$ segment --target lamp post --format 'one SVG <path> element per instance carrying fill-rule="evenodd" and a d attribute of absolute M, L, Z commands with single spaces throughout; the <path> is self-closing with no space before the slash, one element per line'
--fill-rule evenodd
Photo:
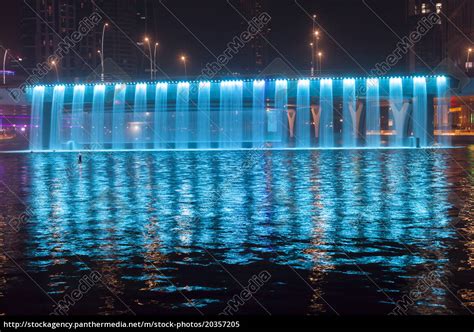
<path fill-rule="evenodd" d="M 7 84 L 6 83 L 6 62 L 8 51 L 8 49 L 5 49 L 4 57 L 3 62 L 3 85 Z"/>
<path fill-rule="evenodd" d="M 322 73 L 322 58 L 323 54 L 322 52 L 318 52 L 318 62 L 320 73 Z"/>
<path fill-rule="evenodd" d="M 470 72 L 469 71 L 472 67 L 470 60 L 470 56 L 473 50 L 474 49 L 470 48 L 466 51 L 468 51 L 467 54 L 466 68 L 466 72 Z"/>
<path fill-rule="evenodd" d="M 184 64 L 185 78 L 187 78 L 187 60 L 186 56 L 182 55 L 184 56 L 181 56 L 181 60 L 183 63 Z"/>
<path fill-rule="evenodd" d="M 104 40 L 106 27 L 108 27 L 108 23 L 105 23 L 103 26 L 102 32 L 101 47 L 100 56 L 101 54 L 101 81 L 103 82 L 105 77 L 104 60 Z"/>
<path fill-rule="evenodd" d="M 57 65 L 56 61 L 52 61 L 51 64 L 54 67 L 56 75 L 57 82 L 59 82 L 59 74 Z"/>
<path fill-rule="evenodd" d="M 314 30 L 315 46 L 315 52 L 319 53 L 319 32 L 317 29 L 315 32 Z M 317 65 L 316 71 L 317 73 L 321 71 L 321 68 L 318 66 Z"/>
<path fill-rule="evenodd" d="M 150 79 L 153 80 L 153 57 L 151 49 L 150 40 L 148 37 L 145 37 L 144 41 L 148 46 L 150 62 Z"/>
<path fill-rule="evenodd" d="M 157 43 L 155 43 L 154 51 L 153 66 L 153 71 L 155 75 L 154 74 L 155 81 L 157 77 L 156 72 L 157 72 L 156 67 L 157 51 L 157 49 L 159 45 L 158 41 Z"/>
<path fill-rule="evenodd" d="M 316 24 L 316 15 L 313 15 L 312 18 L 312 39 L 311 37 L 312 42 L 310 43 L 311 49 L 311 76 L 313 77 L 315 73 L 315 58 L 314 39 L 314 35 Z"/>

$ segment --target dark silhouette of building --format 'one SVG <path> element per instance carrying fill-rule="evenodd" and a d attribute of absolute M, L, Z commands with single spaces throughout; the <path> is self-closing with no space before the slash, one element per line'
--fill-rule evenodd
<path fill-rule="evenodd" d="M 268 41 L 271 29 L 270 26 L 265 26 L 259 34 L 255 36 L 249 44 L 241 51 L 243 55 L 239 58 L 242 60 L 243 72 L 247 73 L 258 74 L 269 64 L 269 50 Z M 268 5 L 268 0 L 240 0 L 240 4 L 242 11 L 242 13 L 245 17 L 242 23 L 244 29 L 247 29 L 249 21 L 267 11 Z"/>
<path fill-rule="evenodd" d="M 100 78 L 101 70 L 101 46 L 103 26 L 108 23 L 105 34 L 104 43 L 104 54 L 108 64 L 114 61 L 114 66 L 119 68 L 128 75 L 133 76 L 137 75 L 137 43 L 140 32 L 136 5 L 138 0 L 26 0 L 22 5 L 21 37 L 23 58 L 23 64 L 30 73 L 36 74 L 39 64 L 49 64 L 51 68 L 45 76 L 39 75 L 42 82 L 56 80 L 56 68 L 61 81 L 80 81 L 86 78 L 95 77 Z M 51 58 L 55 54 L 57 59 L 55 67 L 51 67 Z M 80 32 L 80 38 L 73 39 L 79 36 L 76 32 Z M 107 77 L 107 67 L 105 71 Z"/>
<path fill-rule="evenodd" d="M 407 14 L 410 31 L 413 31 L 416 27 L 424 18 L 438 16 L 439 18 L 439 23 L 434 25 L 419 41 L 415 43 L 410 52 L 409 59 L 409 67 L 411 71 L 422 72 L 430 72 L 448 58 L 460 68 L 466 70 L 466 63 L 468 56 L 468 49 L 474 47 L 471 42 L 474 38 L 474 1 L 470 0 L 440 0 L 436 1 L 426 0 L 408 0 Z M 474 57 L 474 53 L 472 53 L 470 58 Z"/>

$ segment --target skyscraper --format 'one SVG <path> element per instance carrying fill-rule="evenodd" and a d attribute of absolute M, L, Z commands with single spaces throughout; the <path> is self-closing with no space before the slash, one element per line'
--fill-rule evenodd
<path fill-rule="evenodd" d="M 267 41 L 269 37 L 271 29 L 270 26 L 266 26 L 242 51 L 242 55 L 243 71 L 247 73 L 259 73 L 268 65 L 269 57 L 269 49 Z M 240 5 L 242 10 L 242 14 L 246 17 L 242 24 L 246 28 L 248 25 L 248 21 L 258 16 L 267 10 L 267 0 L 240 0 Z"/>
<path fill-rule="evenodd" d="M 101 66 L 101 46 L 103 26 L 108 23 L 104 40 L 104 58 L 122 71 L 130 75 L 135 75 L 137 70 L 136 51 L 137 33 L 137 18 L 134 0 L 26 0 L 22 6 L 21 36 L 24 58 L 23 64 L 32 74 L 39 64 L 46 63 L 51 63 L 52 56 L 56 56 L 57 60 L 54 67 L 46 76 L 41 77 L 42 81 L 55 80 L 57 75 L 63 81 L 94 79 L 100 78 Z"/>
<path fill-rule="evenodd" d="M 47 63 L 49 57 L 55 53 L 63 39 L 71 35 L 76 28 L 76 23 L 78 22 L 77 11 L 78 3 L 73 0 L 25 0 L 22 6 L 21 38 L 24 57 L 24 66 L 31 72 L 39 63 Z M 66 54 L 63 54 L 60 61 L 57 65 L 57 69 L 62 77 L 71 78 L 75 77 L 77 66 L 84 54 L 80 54 L 79 49 L 75 48 Z M 85 58 L 83 62 L 92 60 Z M 54 76 L 54 73 L 49 73 L 50 77 Z"/>
<path fill-rule="evenodd" d="M 412 71 L 425 72 L 429 72 L 438 66 L 444 60 L 449 59 L 455 63 L 458 67 L 464 70 L 467 61 L 468 49 L 473 47 L 472 42 L 474 35 L 474 2 L 470 0 L 439 0 L 435 2 L 426 0 L 408 0 L 407 16 L 410 28 L 412 31 L 422 19 L 429 16 L 437 15 L 439 18 L 439 23 L 434 26 L 414 45 L 410 53 L 409 60 L 409 66 Z"/>

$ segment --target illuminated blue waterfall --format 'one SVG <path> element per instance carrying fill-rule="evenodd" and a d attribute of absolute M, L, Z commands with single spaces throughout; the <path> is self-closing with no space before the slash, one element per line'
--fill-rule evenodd
<path fill-rule="evenodd" d="M 85 85 L 79 85 L 74 87 L 73 96 L 72 106 L 71 125 L 71 142 L 72 144 L 70 148 L 73 150 L 82 149 L 82 144 L 84 140 L 83 134 L 84 130 L 84 107 L 85 89 Z"/>
<path fill-rule="evenodd" d="M 154 149 L 165 149 L 167 145 L 168 139 L 168 110 L 167 106 L 168 100 L 168 83 L 159 83 L 156 85 L 155 96 L 155 102 L 154 125 Z"/>
<path fill-rule="evenodd" d="M 113 106 L 112 123 L 112 148 L 118 150 L 125 149 L 126 145 L 126 123 L 125 118 L 126 96 L 127 86 L 122 84 L 115 85 Z"/>
<path fill-rule="evenodd" d="M 189 138 L 189 83 L 184 82 L 178 84 L 177 89 L 176 107 L 175 128 L 175 148 L 180 149 L 187 149 L 189 141 L 188 136 Z"/>
<path fill-rule="evenodd" d="M 44 116 L 44 96 L 45 90 L 44 86 L 37 86 L 32 89 L 32 99 L 30 129 L 30 150 L 36 151 L 44 149 L 43 142 Z"/>
<path fill-rule="evenodd" d="M 414 147 L 414 139 L 419 139 L 420 147 L 431 147 L 434 143 L 433 136 L 437 135 L 436 142 L 443 146 L 449 146 L 449 137 L 445 132 L 450 130 L 449 101 L 449 79 L 441 76 L 382 78 L 244 80 L 201 82 L 171 82 L 120 84 L 109 83 L 47 86 L 37 86 L 28 89 L 31 106 L 30 137 L 30 150 L 69 150 L 178 149 L 302 148 L 355 148 L 359 147 L 378 148 L 383 145 L 392 148 Z M 358 93 L 358 89 L 366 87 L 366 93 Z"/>
<path fill-rule="evenodd" d="M 105 123 L 104 119 L 105 97 L 105 85 L 100 84 L 94 87 L 92 108 L 91 115 L 91 131 L 90 129 L 91 136 L 91 140 L 90 144 L 92 150 L 97 150 L 104 149 L 104 127 Z"/>
<path fill-rule="evenodd" d="M 134 149 L 146 149 L 147 128 L 148 130 L 147 121 L 147 84 L 137 84 L 135 90 L 134 113 L 134 122 L 132 128 L 133 136 L 134 144 L 133 142 Z"/>
<path fill-rule="evenodd" d="M 320 117 L 319 146 L 322 148 L 331 148 L 335 146 L 334 137 L 334 133 L 333 114 L 334 110 L 333 103 L 333 79 L 322 79 L 320 85 Z"/>
<path fill-rule="evenodd" d="M 405 143 L 405 139 L 407 135 L 407 121 L 406 121 L 409 103 L 404 100 L 403 91 L 403 80 L 400 78 L 391 78 L 389 81 L 389 97 L 391 113 L 393 121 L 395 132 L 391 143 L 390 143 L 392 147 L 403 147 Z"/>
<path fill-rule="evenodd" d="M 343 147 L 356 147 L 357 143 L 357 138 L 359 130 L 358 124 L 357 109 L 356 97 L 355 90 L 355 79 L 345 79 L 343 82 Z"/>
<path fill-rule="evenodd" d="M 198 101 L 197 128 L 197 147 L 200 149 L 209 149 L 211 146 L 211 127 L 210 98 L 211 100 L 210 91 L 211 86 L 210 82 L 199 82 Z"/>
<path fill-rule="evenodd" d="M 274 119 L 276 126 L 276 147 L 287 147 L 289 133 L 288 135 L 288 109 L 287 111 L 288 103 L 288 80 L 277 80 L 275 87 L 275 104 Z"/>
<path fill-rule="evenodd" d="M 242 148 L 243 132 L 243 111 L 242 107 L 243 89 L 243 81 L 226 81 L 221 83 L 220 90 L 220 98 L 219 121 L 220 125 L 219 142 L 219 148 L 231 149 Z"/>
<path fill-rule="evenodd" d="M 295 140 L 297 148 L 309 148 L 311 145 L 311 125 L 310 120 L 311 116 L 310 103 L 310 80 L 299 80 L 297 87 L 297 94 L 296 117 L 296 125 Z"/>
<path fill-rule="evenodd" d="M 64 110 L 64 106 L 65 86 L 54 86 L 51 114 L 50 137 L 49 149 L 54 150 L 60 150 L 62 147 L 63 116 Z"/>
<path fill-rule="evenodd" d="M 436 81 L 437 87 L 437 96 L 436 114 L 437 130 L 439 131 L 437 140 L 440 146 L 449 146 L 451 142 L 451 139 L 449 135 L 441 135 L 441 131 L 446 131 L 451 129 L 451 126 L 449 116 L 449 105 L 450 101 L 448 89 L 448 81 L 446 77 L 438 77 Z"/>
<path fill-rule="evenodd" d="M 265 89 L 266 85 L 264 80 L 257 80 L 253 82 L 252 116 L 252 146 L 255 148 L 262 148 L 265 142 L 265 119 L 266 115 L 265 98 Z"/>
<path fill-rule="evenodd" d="M 381 146 L 380 123 L 380 104 L 379 79 L 368 79 L 366 83 L 366 140 L 366 146 L 372 148 L 376 148 Z"/>
<path fill-rule="evenodd" d="M 420 140 L 420 147 L 427 147 L 430 140 L 432 133 L 430 134 L 427 129 L 428 128 L 427 99 L 427 88 L 426 79 L 423 77 L 414 77 L 413 88 L 413 131 L 414 137 Z"/>

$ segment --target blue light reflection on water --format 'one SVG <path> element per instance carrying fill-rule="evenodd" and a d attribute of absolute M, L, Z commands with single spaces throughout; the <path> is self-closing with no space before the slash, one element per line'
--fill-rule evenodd
<path fill-rule="evenodd" d="M 77 166 L 75 154 L 42 154 L 22 155 L 28 179 L 21 183 L 26 192 L 25 201 L 36 214 L 21 232 L 24 243 L 21 250 L 26 271 L 46 278 L 45 289 L 52 294 L 64 294 L 66 286 L 73 286 L 88 267 L 99 270 L 108 286 L 136 310 L 155 310 L 155 306 L 192 309 L 178 291 L 184 290 L 202 308 L 214 312 L 222 310 L 229 297 L 240 290 L 222 268 L 221 263 L 240 276 L 242 283 L 265 268 L 272 272 L 272 284 L 262 291 L 260 300 L 277 311 L 293 310 L 297 313 L 331 312 L 314 293 L 327 297 L 344 312 L 344 304 L 338 303 L 337 290 L 341 286 L 356 305 L 368 301 L 367 312 L 386 312 L 394 308 L 385 294 L 397 301 L 408 287 L 403 280 L 411 282 L 433 268 L 443 277 L 448 274 L 450 242 L 457 235 L 452 226 L 448 159 L 443 153 L 420 150 L 382 151 L 271 151 L 152 153 L 103 153 L 87 154 L 83 165 Z M 417 310 L 452 310 L 446 288 L 434 288 Z M 367 278 L 367 272 L 385 292 L 376 289 L 362 300 L 355 290 L 359 287 L 375 288 Z M 115 313 L 125 309 L 118 303 L 110 307 L 99 307 L 102 313 Z M 272 297 L 273 291 L 281 295 L 288 291 L 287 303 L 280 303 Z M 308 288 L 287 266 L 299 271 L 313 288 Z M 172 298 L 162 298 L 162 293 L 174 294 Z M 106 288 L 99 298 L 106 298 Z"/>

